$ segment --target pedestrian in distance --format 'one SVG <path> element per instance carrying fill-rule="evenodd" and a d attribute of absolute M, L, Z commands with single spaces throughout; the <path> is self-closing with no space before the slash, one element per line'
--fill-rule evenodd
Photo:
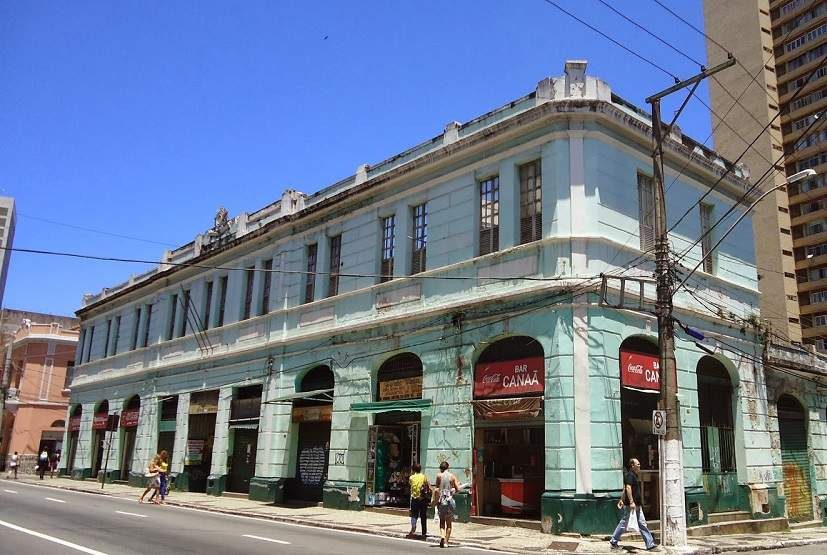
<path fill-rule="evenodd" d="M 621 549 L 618 543 L 622 534 L 626 531 L 631 515 L 635 516 L 637 520 L 638 530 L 644 541 L 647 551 L 659 551 L 647 526 L 641 506 L 642 502 L 639 475 L 641 465 L 638 459 L 633 458 L 629 460 L 629 467 L 624 477 L 624 483 L 623 494 L 617 504 L 618 509 L 623 509 L 623 514 L 610 541 L 611 550 Z"/>
<path fill-rule="evenodd" d="M 153 493 L 149 500 L 152 501 L 157 493 L 160 486 L 160 481 L 158 476 L 159 472 L 159 462 L 160 458 L 159 455 L 155 455 L 149 464 L 144 476 L 149 479 L 147 487 L 139 499 L 139 503 L 143 503 L 146 495 L 153 489 Z"/>
<path fill-rule="evenodd" d="M 12 479 L 12 475 L 15 480 L 18 478 L 19 456 L 16 450 L 12 456 L 11 456 L 9 464 L 9 470 L 7 478 Z"/>
<path fill-rule="evenodd" d="M 162 505 L 168 492 L 169 481 L 168 474 L 169 467 L 168 460 L 168 453 L 166 450 L 162 450 L 159 455 L 158 470 L 160 501 Z"/>
<path fill-rule="evenodd" d="M 44 479 L 45 472 L 46 472 L 50 465 L 49 454 L 45 448 L 40 454 L 38 460 L 38 472 L 40 480 Z"/>
<path fill-rule="evenodd" d="M 458 481 L 454 474 L 448 471 L 449 465 L 448 461 L 443 461 L 440 465 L 440 473 L 436 476 L 434 496 L 436 503 L 436 510 L 439 518 L 440 530 L 440 548 L 447 547 L 449 543 L 452 530 L 452 522 L 456 507 L 456 502 L 453 498 L 454 493 L 460 490 L 460 486 Z"/>
<path fill-rule="evenodd" d="M 427 476 L 421 472 L 421 465 L 415 462 L 412 466 L 413 472 L 409 478 L 410 492 L 410 510 L 411 528 L 407 538 L 413 538 L 415 534 L 417 519 L 421 520 L 422 539 L 427 539 L 427 510 L 431 502 L 432 495 L 430 485 Z"/>
<path fill-rule="evenodd" d="M 50 474 L 50 478 L 54 478 L 58 470 L 60 459 L 60 451 L 55 451 L 52 455 L 51 459 Z"/>

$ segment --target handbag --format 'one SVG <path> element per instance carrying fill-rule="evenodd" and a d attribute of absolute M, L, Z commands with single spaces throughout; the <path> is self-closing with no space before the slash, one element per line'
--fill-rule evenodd
<path fill-rule="evenodd" d="M 637 514 L 637 507 L 633 508 L 630 507 L 629 510 L 630 512 L 627 524 L 626 531 L 629 532 L 639 532 L 639 526 Z"/>

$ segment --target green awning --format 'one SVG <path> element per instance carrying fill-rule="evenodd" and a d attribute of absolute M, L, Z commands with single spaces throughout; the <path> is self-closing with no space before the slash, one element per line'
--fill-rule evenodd
<path fill-rule="evenodd" d="M 379 413 L 393 411 L 429 412 L 432 405 L 432 399 L 409 399 L 407 400 L 394 400 L 351 404 L 351 410 L 356 412 L 371 413 Z"/>
<path fill-rule="evenodd" d="M 264 404 L 288 404 L 297 399 L 307 399 L 316 401 L 320 401 L 332 403 L 333 401 L 332 395 L 334 390 L 332 389 L 322 389 L 310 391 L 293 393 L 265 401 Z"/>

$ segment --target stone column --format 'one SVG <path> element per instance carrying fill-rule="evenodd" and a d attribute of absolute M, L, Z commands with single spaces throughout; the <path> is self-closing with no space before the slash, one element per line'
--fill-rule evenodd
<path fill-rule="evenodd" d="M 141 402 L 134 450 L 130 468 L 129 481 L 131 485 L 143 485 L 145 471 L 154 455 L 157 446 L 159 398 L 154 395 L 142 398 Z"/>
<path fill-rule="evenodd" d="M 92 438 L 93 434 L 92 425 L 93 416 L 96 402 L 82 403 L 82 412 L 79 433 L 78 442 L 75 453 L 74 467 L 72 473 L 72 478 L 80 480 L 91 477 L 92 457 Z"/>
<path fill-rule="evenodd" d="M 278 370 L 274 372 L 271 379 L 264 386 L 260 413 L 255 476 L 251 479 L 249 497 L 252 500 L 274 502 L 283 502 L 285 478 L 289 476 L 287 472 L 287 458 L 289 454 L 290 422 L 292 403 L 267 403 L 268 400 L 294 393 L 293 380 L 283 379 L 284 361 L 281 359 L 273 364 L 278 366 Z"/>
<path fill-rule="evenodd" d="M 233 386 L 221 387 L 219 392 L 218 407 L 216 418 L 215 431 L 210 473 L 208 478 L 207 493 L 213 495 L 220 495 L 226 489 L 227 471 L 227 462 L 229 443 L 229 424 L 231 404 L 233 397 Z"/>
<path fill-rule="evenodd" d="M 176 475 L 181 474 L 184 470 L 184 465 L 188 435 L 188 431 L 190 400 L 190 393 L 182 393 L 178 395 L 178 401 L 176 417 L 176 424 L 174 444 L 170 470 L 171 474 Z"/>
<path fill-rule="evenodd" d="M 499 231 L 499 243 L 500 251 L 519 245 L 519 179 L 514 162 L 509 158 L 501 163 L 499 167 L 499 190 L 500 194 Z M 476 190 L 477 197 L 480 191 Z"/>

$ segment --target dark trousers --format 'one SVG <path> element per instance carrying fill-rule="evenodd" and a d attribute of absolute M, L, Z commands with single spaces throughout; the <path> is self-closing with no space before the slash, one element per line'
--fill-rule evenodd
<path fill-rule="evenodd" d="M 46 464 L 42 463 L 38 466 L 39 477 L 42 481 L 44 479 L 44 475 L 46 471 Z"/>
<path fill-rule="evenodd" d="M 418 499 L 411 499 L 410 515 L 413 528 L 418 517 L 421 520 L 422 536 L 427 536 L 427 523 L 428 519 L 427 514 L 428 504 L 429 506 L 428 500 Z"/>

